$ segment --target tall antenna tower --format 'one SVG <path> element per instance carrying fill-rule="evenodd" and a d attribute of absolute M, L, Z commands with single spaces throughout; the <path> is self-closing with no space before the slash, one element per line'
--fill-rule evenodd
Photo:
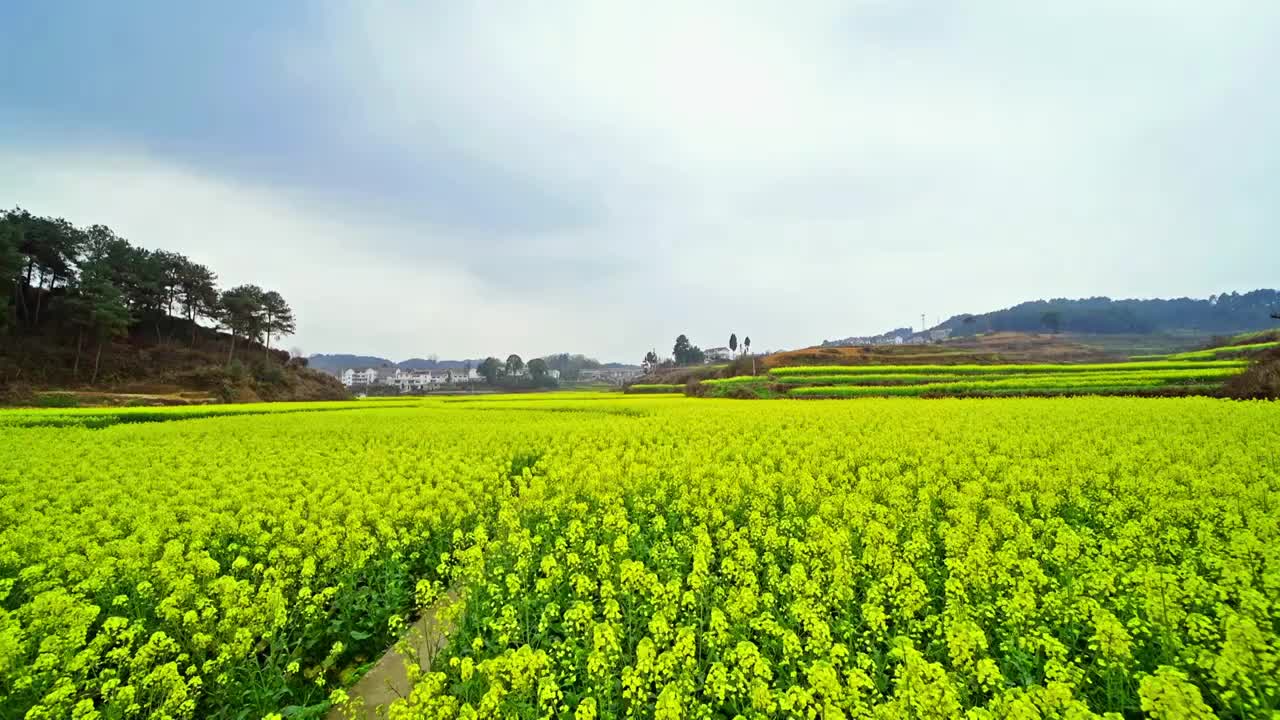
<path fill-rule="evenodd" d="M 921 333 L 925 332 L 927 328 L 926 323 L 926 316 L 923 312 L 920 317 L 921 317 Z"/>

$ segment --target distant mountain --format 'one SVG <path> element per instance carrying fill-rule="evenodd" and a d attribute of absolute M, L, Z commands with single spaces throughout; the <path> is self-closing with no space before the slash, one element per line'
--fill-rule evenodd
<path fill-rule="evenodd" d="M 340 374 L 347 369 L 373 368 L 390 367 L 396 365 L 393 361 L 382 357 L 347 354 L 314 354 L 308 357 L 308 367 L 334 374 Z"/>
<path fill-rule="evenodd" d="M 823 340 L 822 347 L 831 347 L 865 345 L 892 344 L 900 337 L 904 342 L 914 334 L 910 327 L 902 327 L 875 336 L 855 336 L 834 340 Z"/>
<path fill-rule="evenodd" d="M 465 369 L 469 363 L 472 368 L 476 367 L 483 362 L 483 358 L 466 360 L 446 360 L 415 358 L 411 358 L 395 364 L 400 368 L 408 370 L 442 370 Z"/>
<path fill-rule="evenodd" d="M 956 315 L 939 325 L 937 329 L 951 329 L 953 337 L 1000 331 L 1025 332 L 1055 331 L 1097 334 L 1146 334 L 1180 332 L 1180 331 L 1222 335 L 1275 328 L 1277 322 L 1269 315 L 1280 310 L 1280 293 L 1273 289 L 1260 289 L 1245 293 L 1230 292 L 1203 299 L 1182 298 L 1170 299 L 1112 299 L 1104 297 L 1040 300 L 1021 303 L 1012 307 L 977 315 Z"/>
<path fill-rule="evenodd" d="M 468 362 L 475 368 L 483 359 L 463 360 L 445 360 L 413 358 L 397 362 L 383 357 L 348 354 L 315 354 L 308 357 L 308 367 L 337 375 L 348 369 L 377 368 L 398 368 L 408 370 L 445 370 L 465 368 Z"/>

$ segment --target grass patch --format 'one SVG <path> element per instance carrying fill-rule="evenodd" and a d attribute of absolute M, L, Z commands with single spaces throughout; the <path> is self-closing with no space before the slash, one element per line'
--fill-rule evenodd
<path fill-rule="evenodd" d="M 736 399 L 771 399 L 781 397 L 777 386 L 770 383 L 760 377 L 744 376 L 752 379 L 751 381 L 723 382 L 714 383 L 705 381 L 698 384 L 690 393 L 700 397 Z"/>
<path fill-rule="evenodd" d="M 750 375 L 741 375 L 727 378 L 719 378 L 703 380 L 702 384 L 713 386 L 729 386 L 743 384 L 757 383 L 765 380 L 764 376 Z"/>
<path fill-rule="evenodd" d="M 79 401 L 76 395 L 69 393 L 45 393 L 37 396 L 35 400 L 35 406 L 42 408 L 73 408 L 79 406 Z"/>
<path fill-rule="evenodd" d="M 1280 347 L 1280 341 L 1270 341 L 1220 347 L 1174 354 L 1167 356 L 1167 360 L 1176 361 L 1200 360 L 1229 357 Z"/>
<path fill-rule="evenodd" d="M 634 384 L 627 387 L 625 392 L 631 394 L 681 393 L 684 389 L 684 385 L 674 384 Z"/>

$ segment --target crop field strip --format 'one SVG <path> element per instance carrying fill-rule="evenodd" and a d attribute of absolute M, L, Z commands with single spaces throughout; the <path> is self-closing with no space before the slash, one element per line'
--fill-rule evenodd
<path fill-rule="evenodd" d="M 1248 365 L 1248 360 L 1210 360 L 1186 362 L 1155 361 L 1107 363 L 971 365 L 855 365 L 833 366 L 796 366 L 771 369 L 768 374 L 775 377 L 815 375 L 854 374 L 888 374 L 895 373 L 989 375 L 1010 373 L 1015 374 L 1068 374 L 1105 371 L 1122 371 L 1129 372 L 1176 369 L 1242 368 Z"/>
<path fill-rule="evenodd" d="M 168 718 L 315 717 L 391 644 L 417 609 L 438 604 L 448 588 L 466 589 L 448 610 L 456 630 L 429 672 L 412 672 L 413 690 L 392 707 L 392 718 L 1024 717 L 1270 717 L 1280 704 L 1280 411 L 1274 403 L 1128 398 L 750 403 L 665 396 L 429 398 L 408 407 L 243 415 L 107 427 L 5 427 L 0 452 L 0 717 Z"/>
<path fill-rule="evenodd" d="M 678 384 L 652 384 L 636 383 L 627 387 L 627 392 L 640 394 L 649 393 L 676 393 L 680 392 L 684 389 L 684 385 Z"/>
<path fill-rule="evenodd" d="M 1222 380 L 1237 374 L 1241 369 L 1237 367 L 1217 368 L 1144 370 L 1135 371 L 1113 370 L 1099 370 L 1076 373 L 993 373 L 989 375 L 975 374 L 917 374 L 913 373 L 889 374 L 874 374 L 870 373 L 823 375 L 788 375 L 777 378 L 777 382 L 784 384 L 817 384 L 934 383 L 984 380 L 1037 383 L 1053 383 L 1061 380 L 1131 379 L 1158 382 L 1208 381 Z"/>
<path fill-rule="evenodd" d="M 338 402 L 259 403 L 230 405 L 197 405 L 162 407 L 88 408 L 41 408 L 0 410 L 0 427 L 55 427 L 74 426 L 98 428 L 121 424 L 164 422 L 205 418 L 268 414 L 283 414 L 307 412 L 328 412 L 342 410 L 359 410 L 392 407 L 406 407 L 418 404 L 417 400 L 393 399 L 371 403 L 366 400 Z"/>
<path fill-rule="evenodd" d="M 844 380 L 838 380 L 830 385 L 814 383 L 804 387 L 793 388 L 790 392 L 796 395 L 813 395 L 829 393 L 844 393 L 851 395 L 897 394 L 903 395 L 981 393 L 986 392 L 1059 392 L 1096 390 L 1103 392 L 1188 387 L 1200 388 L 1213 387 L 1234 374 L 1233 370 L 1210 369 L 1186 372 L 1142 371 L 1133 373 L 1107 372 L 1037 375 L 950 376 L 958 379 L 942 382 L 927 381 L 894 385 L 883 382 L 841 384 Z M 833 376 L 855 379 L 859 376 Z"/>
<path fill-rule="evenodd" d="M 1216 358 L 1226 358 L 1280 347 L 1280 341 L 1267 341 L 1263 342 L 1251 343 L 1171 354 L 1134 356 L 1133 360 L 1160 360 L 1183 361 L 1208 360 Z"/>
<path fill-rule="evenodd" d="M 1247 368 L 1248 360 L 1161 360 L 1137 362 L 1058 364 L 949 365 L 889 365 L 793 366 L 772 369 L 765 376 L 743 376 L 702 381 L 712 397 L 746 390 L 793 398 L 852 398 L 886 396 L 939 397 L 972 397 L 1014 395 L 1131 394 L 1136 395 L 1215 394 L 1225 381 Z"/>
<path fill-rule="evenodd" d="M 1221 386 L 1215 383 L 1191 383 L 1171 385 L 1145 385 L 1132 383 L 1092 384 L 1041 384 L 1030 386 L 1011 386 L 996 382 L 976 382 L 889 386 L 885 385 L 873 386 L 846 385 L 836 386 L 807 386 L 794 388 L 787 395 L 794 397 L 838 398 L 871 397 L 899 397 L 960 398 L 1064 396 L 1096 395 L 1100 396 L 1121 395 L 1139 396 L 1146 395 L 1208 395 Z"/>

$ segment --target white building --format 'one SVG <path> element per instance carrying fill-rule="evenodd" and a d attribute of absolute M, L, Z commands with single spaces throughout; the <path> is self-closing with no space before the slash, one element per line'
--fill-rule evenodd
<path fill-rule="evenodd" d="M 705 352 L 705 357 L 708 362 L 716 362 L 729 360 L 731 355 L 731 350 L 727 347 L 716 347 L 712 348 L 708 348 Z"/>
<path fill-rule="evenodd" d="M 428 374 L 415 371 L 406 371 L 398 368 L 395 372 L 387 376 L 383 380 L 384 384 L 395 387 L 401 392 L 411 392 L 424 390 L 428 383 Z"/>
<path fill-rule="evenodd" d="M 478 381 L 481 379 L 478 372 L 474 368 L 470 369 L 460 369 L 433 370 L 429 372 L 430 383 L 436 385 L 459 384 Z"/>
<path fill-rule="evenodd" d="M 578 382 L 604 382 L 616 385 L 621 385 L 642 376 L 645 372 L 640 368 L 601 368 L 597 369 L 584 369 L 578 372 Z"/>
<path fill-rule="evenodd" d="M 370 385 L 376 383 L 379 375 L 377 370 L 373 368 L 368 368 L 359 370 L 348 368 L 341 375 L 341 381 L 344 386 L 350 387 L 354 385 Z"/>
<path fill-rule="evenodd" d="M 384 384 L 398 388 L 401 393 L 421 392 L 431 388 L 462 384 L 479 381 L 480 377 L 474 368 L 470 370 L 460 368 L 443 370 L 414 370 L 408 371 L 398 368 L 393 374 L 386 376 L 383 380 Z"/>

